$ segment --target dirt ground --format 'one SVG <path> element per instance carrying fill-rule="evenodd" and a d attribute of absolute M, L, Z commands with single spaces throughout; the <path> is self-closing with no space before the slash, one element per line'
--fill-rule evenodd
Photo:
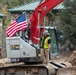
<path fill-rule="evenodd" d="M 76 50 L 72 51 L 67 51 L 69 52 L 65 51 L 61 52 L 60 54 L 60 58 L 56 60 L 53 61 L 64 62 L 68 62 L 72 64 L 72 67 L 65 68 L 61 68 L 57 73 L 57 75 L 76 75 Z"/>
<path fill-rule="evenodd" d="M 76 66 L 76 50 L 72 50 L 74 51 L 67 51 L 69 52 L 65 51 L 62 51 L 60 54 L 60 58 L 59 59 L 51 60 L 53 61 L 64 62 L 68 62 L 72 64 L 72 66 Z"/>
<path fill-rule="evenodd" d="M 69 62 L 74 66 L 76 66 L 76 50 L 74 51 L 73 51 L 71 55 L 64 60 L 68 62 Z"/>
<path fill-rule="evenodd" d="M 71 66 L 76 66 L 76 50 L 71 50 L 73 51 L 61 51 L 60 55 L 61 53 L 61 59 L 64 61 L 69 62 L 73 65 Z"/>

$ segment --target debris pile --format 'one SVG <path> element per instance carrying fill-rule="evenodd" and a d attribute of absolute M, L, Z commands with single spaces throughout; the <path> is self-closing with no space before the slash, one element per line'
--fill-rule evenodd
<path fill-rule="evenodd" d="M 76 66 L 76 51 L 74 51 L 71 56 L 66 59 L 64 60 L 68 62 L 69 62 L 74 66 Z"/>

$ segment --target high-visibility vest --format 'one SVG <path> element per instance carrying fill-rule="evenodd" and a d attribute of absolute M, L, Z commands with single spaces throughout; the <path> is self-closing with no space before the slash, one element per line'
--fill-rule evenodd
<path fill-rule="evenodd" d="M 49 47 L 48 42 L 48 41 L 50 38 L 51 37 L 47 37 L 44 41 L 44 43 L 43 48 L 46 49 Z M 44 39 L 43 37 L 42 41 L 43 43 L 43 39 Z"/>

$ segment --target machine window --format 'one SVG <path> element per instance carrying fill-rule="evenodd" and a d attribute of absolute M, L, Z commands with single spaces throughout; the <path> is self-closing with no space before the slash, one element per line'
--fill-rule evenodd
<path fill-rule="evenodd" d="M 13 50 L 19 50 L 20 46 L 19 48 L 19 45 L 10 45 L 10 49 Z"/>

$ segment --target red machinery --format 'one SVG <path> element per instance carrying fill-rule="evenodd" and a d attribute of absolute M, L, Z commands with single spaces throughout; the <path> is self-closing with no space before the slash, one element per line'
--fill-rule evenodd
<path fill-rule="evenodd" d="M 30 34 L 32 42 L 36 44 L 40 43 L 39 42 L 39 41 L 36 40 L 32 37 L 36 36 L 34 37 L 39 37 L 40 31 L 40 29 L 36 26 L 41 26 L 42 22 L 43 22 L 44 18 L 49 11 L 51 10 L 60 3 L 64 1 L 62 0 L 43 0 L 34 11 L 31 16 L 30 18 L 31 26 L 30 30 L 32 30 L 30 32 L 31 36 Z"/>

